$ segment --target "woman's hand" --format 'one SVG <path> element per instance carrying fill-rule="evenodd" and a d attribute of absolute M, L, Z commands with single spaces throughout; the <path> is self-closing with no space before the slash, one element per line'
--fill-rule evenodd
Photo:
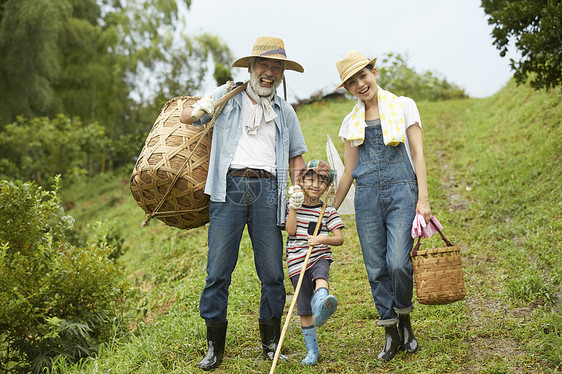
<path fill-rule="evenodd" d="M 416 214 L 421 214 L 427 224 L 430 220 L 432 215 L 431 216 L 431 211 L 428 200 L 419 200 L 416 206 Z"/>

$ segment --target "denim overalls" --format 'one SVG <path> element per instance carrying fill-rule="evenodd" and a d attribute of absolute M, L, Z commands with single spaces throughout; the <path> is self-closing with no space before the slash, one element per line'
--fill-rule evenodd
<path fill-rule="evenodd" d="M 364 143 L 358 147 L 358 159 L 352 175 L 356 179 L 355 208 L 356 225 L 373 298 L 380 317 L 378 324 L 382 326 L 392 325 L 397 322 L 397 314 L 408 314 L 413 310 L 412 298 L 413 286 L 411 261 L 409 255 L 413 245 L 411 234 L 412 223 L 414 218 L 418 195 L 417 181 L 403 142 L 396 146 L 384 146 L 380 119 L 367 121 Z"/>

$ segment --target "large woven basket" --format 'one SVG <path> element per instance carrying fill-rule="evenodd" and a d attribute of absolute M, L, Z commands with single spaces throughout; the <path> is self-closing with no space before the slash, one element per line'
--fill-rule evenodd
<path fill-rule="evenodd" d="M 449 241 L 448 241 L 439 229 L 434 225 L 445 242 L 447 246 L 439 248 L 434 248 L 423 250 L 419 250 L 421 236 L 418 240 L 412 251 L 411 255 L 417 299 L 420 304 L 433 305 L 440 305 L 447 304 L 464 299 L 466 293 L 464 283 L 460 251 L 460 246 L 455 246 Z M 429 222 L 433 225 L 433 220 Z"/>
<path fill-rule="evenodd" d="M 179 117 L 184 107 L 193 103 L 200 98 L 195 97 L 182 96 L 170 100 L 164 105 L 147 138 L 144 146 L 140 154 L 130 179 L 130 188 L 133 196 L 137 203 L 147 214 L 143 225 L 147 224 L 152 217 L 157 218 L 170 226 L 185 229 L 200 227 L 209 221 L 208 207 L 209 203 L 209 198 L 204 192 L 209 163 L 212 132 L 212 123 L 197 127 L 179 122 Z"/>

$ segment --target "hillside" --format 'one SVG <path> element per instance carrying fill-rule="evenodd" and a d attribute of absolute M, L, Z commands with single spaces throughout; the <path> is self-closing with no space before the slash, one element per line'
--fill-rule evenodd
<path fill-rule="evenodd" d="M 282 349 L 292 360 L 277 365 L 277 373 L 349 372 L 358 373 L 384 372 L 407 373 L 477 372 L 492 373 L 549 373 L 561 370 L 562 344 L 562 319 L 560 311 L 562 271 L 562 125 L 561 90 L 541 94 L 511 83 L 490 98 L 418 104 L 422 118 L 432 212 L 444 226 L 444 234 L 462 249 L 467 298 L 463 301 L 443 306 L 417 305 L 411 320 L 422 349 L 415 357 L 400 354 L 388 363 L 377 363 L 376 355 L 382 347 L 384 331 L 376 326 L 377 314 L 371 297 L 352 216 L 345 216 L 344 245 L 334 250 L 336 260 L 331 269 L 331 286 L 340 303 L 338 311 L 318 333 L 321 356 L 317 367 L 305 368 L 300 365 L 304 350 L 298 319 L 294 314 Z M 206 253 L 206 227 L 185 231 L 170 228 L 154 219 L 148 227 L 140 228 L 145 214 L 136 206 L 128 189 L 129 169 L 120 174 L 99 176 L 87 186 L 70 186 L 63 196 L 78 224 L 85 229 L 99 219 L 117 240 L 123 240 L 124 253 L 121 258 L 133 285 L 130 310 L 135 322 L 131 324 L 131 333 L 115 340 L 102 349 L 98 358 L 72 368 L 62 362 L 56 367 L 60 372 L 167 373 L 199 372 L 196 366 L 205 353 L 205 326 L 198 313 L 199 296 L 204 285 Z M 253 265 L 253 258 L 249 237 L 244 235 L 240 255 L 230 290 L 229 323 L 224 363 L 216 373 L 260 373 L 269 371 L 270 363 L 261 361 L 258 325 L 259 284 Z M 298 113 L 309 150 L 306 159 L 325 158 L 326 133 L 342 149 L 337 134 L 341 120 L 354 104 L 347 101 L 314 104 L 300 108 Z M 440 240 L 433 236 L 425 246 L 441 246 Z M 286 286 L 289 306 L 292 287 L 287 279 Z"/>

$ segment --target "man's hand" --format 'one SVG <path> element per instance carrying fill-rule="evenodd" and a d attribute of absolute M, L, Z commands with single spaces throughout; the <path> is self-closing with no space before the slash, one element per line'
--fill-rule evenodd
<path fill-rule="evenodd" d="M 202 98 L 195 103 L 194 106 L 192 113 L 192 116 L 198 118 L 202 117 L 203 114 L 200 112 L 204 112 L 207 113 L 211 115 L 214 113 L 215 105 L 215 104 L 210 94 L 207 96 Z"/>
<path fill-rule="evenodd" d="M 290 186 L 288 192 L 289 196 L 290 196 L 288 200 L 289 202 L 289 207 L 294 209 L 298 209 L 302 206 L 304 199 L 304 195 L 300 186 L 296 185 L 292 186 Z"/>

